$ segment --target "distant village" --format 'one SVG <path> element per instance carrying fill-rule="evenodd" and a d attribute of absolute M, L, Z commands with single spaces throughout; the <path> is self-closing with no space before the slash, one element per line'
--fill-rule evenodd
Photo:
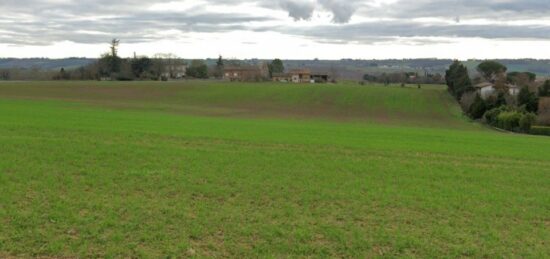
<path fill-rule="evenodd" d="M 287 83 L 323 83 L 336 82 L 334 77 L 333 77 L 327 72 L 322 72 L 318 71 L 312 72 L 312 70 L 308 68 L 296 69 L 291 69 L 287 72 L 280 72 L 283 68 L 274 73 L 273 68 L 270 68 L 270 64 L 264 63 L 260 65 L 233 65 L 225 66 L 221 65 L 219 68 L 222 74 L 221 79 L 228 81 L 245 82 L 273 81 Z M 179 65 L 175 66 L 167 66 L 161 76 L 167 80 L 173 80 L 184 79 L 188 77 L 187 72 L 188 68 L 187 65 Z M 103 78 L 103 80 L 111 80 L 111 78 Z M 281 62 L 280 60 L 276 60 L 273 62 Z"/>

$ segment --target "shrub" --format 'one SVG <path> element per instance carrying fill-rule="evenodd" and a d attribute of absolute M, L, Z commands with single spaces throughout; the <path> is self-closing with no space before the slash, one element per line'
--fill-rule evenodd
<path fill-rule="evenodd" d="M 550 127 L 538 126 L 533 126 L 530 130 L 530 134 L 539 135 L 541 135 L 550 136 Z"/>
<path fill-rule="evenodd" d="M 530 92 L 527 87 L 523 87 L 520 91 L 517 98 L 517 102 L 518 106 L 524 106 L 527 111 L 530 112 L 535 112 L 535 114 L 538 110 L 538 105 L 539 101 L 536 95 L 536 94 Z"/>
<path fill-rule="evenodd" d="M 531 113 L 525 113 L 527 114 L 523 114 L 519 122 L 519 127 L 522 132 L 529 133 L 533 124 L 536 122 L 537 118 L 537 117 L 535 114 Z"/>
<path fill-rule="evenodd" d="M 490 109 L 496 108 L 507 105 L 506 94 L 500 91 L 498 91 L 498 92 L 491 95 L 485 100 L 487 110 L 492 110 Z"/>
<path fill-rule="evenodd" d="M 468 92 L 464 94 L 463 94 L 461 98 L 459 103 L 462 109 L 465 113 L 469 113 L 470 108 L 474 102 L 476 98 L 477 93 L 475 92 Z"/>
<path fill-rule="evenodd" d="M 508 110 L 506 106 L 500 106 L 502 107 L 494 108 L 486 112 L 484 116 L 486 121 L 489 125 L 497 127 L 498 125 L 498 121 L 497 119 L 500 113 L 501 113 Z"/>
<path fill-rule="evenodd" d="M 501 112 L 497 117 L 497 126 L 500 128 L 507 130 L 513 131 L 519 129 L 519 123 L 522 117 L 522 114 L 518 112 L 514 111 L 504 111 L 506 112 Z"/>
<path fill-rule="evenodd" d="M 472 105 L 471 104 L 470 108 L 468 112 L 470 116 L 474 119 L 478 119 L 482 118 L 485 113 L 487 109 L 486 103 L 485 102 L 481 97 L 479 94 L 477 94 Z"/>

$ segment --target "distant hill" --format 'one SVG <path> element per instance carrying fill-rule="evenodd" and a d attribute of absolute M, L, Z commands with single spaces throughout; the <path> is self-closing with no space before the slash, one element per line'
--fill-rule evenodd
<path fill-rule="evenodd" d="M 350 59 L 332 60 L 283 60 L 284 64 L 286 68 L 292 68 L 307 67 L 320 70 L 325 70 L 334 68 L 338 68 L 339 72 L 346 78 L 360 79 L 364 73 L 374 74 L 398 72 L 417 72 L 421 74 L 425 72 L 434 74 L 437 73 L 444 74 L 446 70 L 453 61 L 450 59 L 410 59 L 368 60 Z M 543 77 L 550 77 L 550 60 L 518 59 L 502 59 L 497 61 L 507 66 L 509 71 L 526 72 L 532 72 Z M 464 62 L 473 74 L 477 65 L 484 60 L 469 60 Z M 269 61 L 267 60 L 252 59 L 248 60 L 241 60 L 241 62 L 252 64 L 256 64 L 260 62 Z M 216 59 L 210 59 L 206 61 L 210 64 L 215 64 Z"/>
<path fill-rule="evenodd" d="M 444 74 L 449 65 L 452 63 L 452 59 L 411 59 L 369 60 L 349 59 L 333 60 L 283 60 L 284 64 L 287 69 L 306 67 L 316 70 L 324 71 L 336 68 L 343 78 L 356 79 L 360 80 L 365 73 L 373 74 L 397 72 L 417 72 L 421 74 L 425 72 L 434 74 L 437 73 Z M 97 60 L 89 58 L 74 58 L 58 59 L 36 58 L 21 59 L 9 58 L 0 59 L 0 69 L 11 68 L 38 68 L 46 70 L 58 70 L 61 68 L 69 69 L 76 68 L 87 65 Z M 526 72 L 525 71 L 536 73 L 539 76 L 546 77 L 550 77 L 550 60 L 519 59 L 515 60 L 507 59 L 497 61 L 506 65 L 510 71 Z M 253 59 L 246 60 L 231 60 L 227 62 L 236 62 L 244 64 L 257 64 L 271 60 Z M 469 60 L 464 62 L 471 72 L 475 72 L 475 67 L 483 60 Z M 205 59 L 208 65 L 215 65 L 216 59 Z M 192 60 L 186 60 L 189 64 Z"/>
<path fill-rule="evenodd" d="M 46 70 L 58 70 L 62 68 L 69 69 L 76 68 L 87 65 L 97 60 L 96 59 L 84 58 L 74 58 L 58 59 L 36 58 L 19 59 L 11 58 L 0 58 L 0 69 L 7 68 L 27 68 L 25 69 L 34 68 L 38 68 Z"/>
<path fill-rule="evenodd" d="M 495 60 L 507 66 L 509 71 L 527 72 L 531 72 L 543 77 L 550 77 L 550 60 L 543 60 L 523 59 L 515 60 L 506 59 L 502 60 Z M 463 63 L 472 71 L 484 60 L 469 60 Z"/>

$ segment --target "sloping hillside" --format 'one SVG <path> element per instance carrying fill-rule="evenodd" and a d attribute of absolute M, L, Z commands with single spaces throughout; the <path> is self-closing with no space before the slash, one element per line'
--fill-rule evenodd
<path fill-rule="evenodd" d="M 1 86 L 0 97 L 35 99 L 58 99 L 116 108 L 158 110 L 172 113 L 237 117 L 268 117 L 342 120 L 347 121 L 362 121 L 423 126 L 468 127 L 465 122 L 458 107 L 448 94 L 443 86 L 424 86 L 421 90 L 414 86 L 405 87 L 373 85 L 363 86 L 353 83 L 347 83 L 335 85 L 307 85 L 260 83 L 234 83 L 188 81 L 167 83 L 151 82 L 114 83 L 110 82 L 64 82 L 6 83 Z"/>

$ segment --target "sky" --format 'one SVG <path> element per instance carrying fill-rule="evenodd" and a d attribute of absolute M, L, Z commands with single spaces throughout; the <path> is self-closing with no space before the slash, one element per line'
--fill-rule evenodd
<path fill-rule="evenodd" d="M 0 0 L 0 57 L 47 57 L 52 58 L 75 57 L 97 57 L 108 50 L 108 42 L 114 38 L 120 39 L 120 56 L 128 57 L 134 54 L 151 56 L 160 53 L 172 53 L 183 58 L 214 58 L 221 55 L 227 58 L 337 59 L 440 58 L 466 59 L 521 58 L 550 59 L 550 0 L 299 0 L 69 0 Z"/>

